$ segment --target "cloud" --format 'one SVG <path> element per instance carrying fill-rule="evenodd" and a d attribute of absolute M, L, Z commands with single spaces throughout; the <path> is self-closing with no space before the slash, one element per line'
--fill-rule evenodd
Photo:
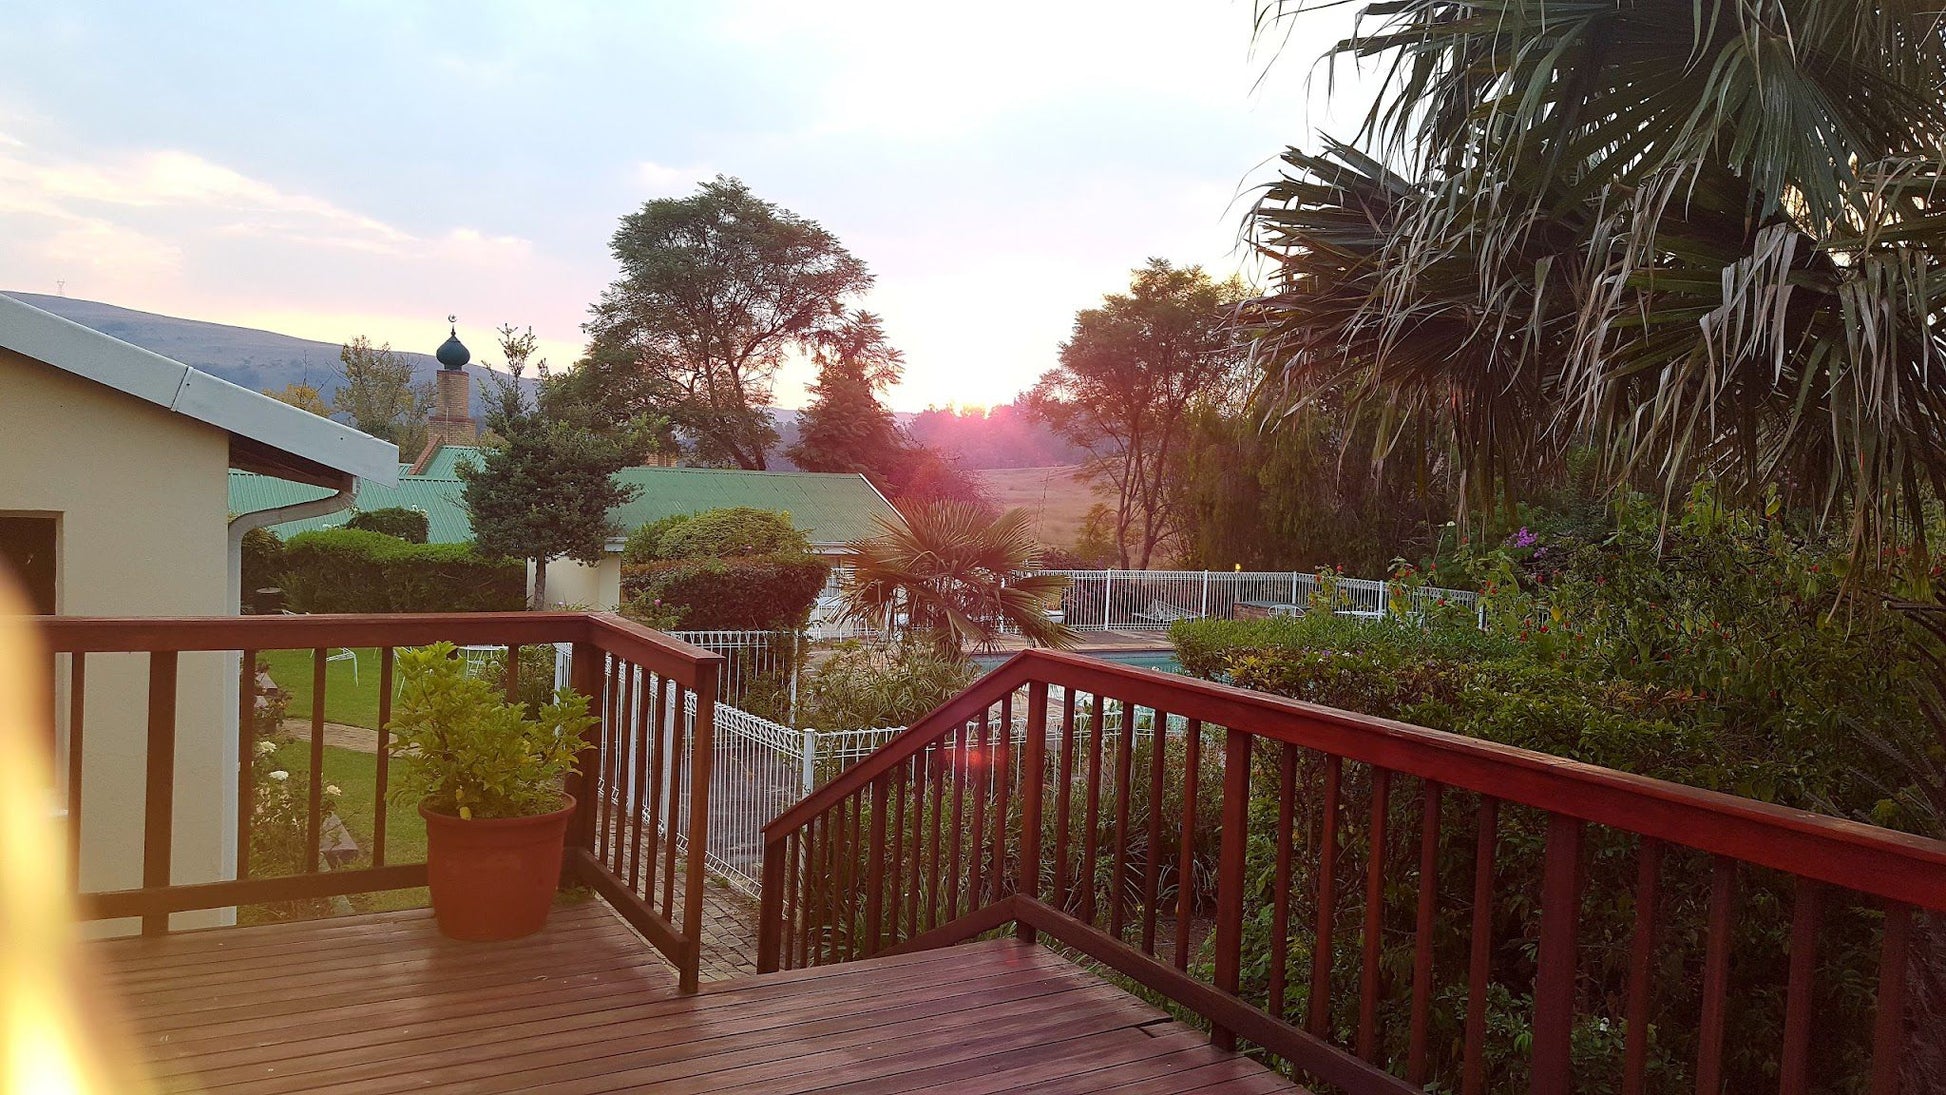
<path fill-rule="evenodd" d="M 644 188 L 644 196 L 650 198 L 685 196 L 718 174 L 715 169 L 703 166 L 670 166 L 644 160 L 635 167 L 635 180 Z"/>

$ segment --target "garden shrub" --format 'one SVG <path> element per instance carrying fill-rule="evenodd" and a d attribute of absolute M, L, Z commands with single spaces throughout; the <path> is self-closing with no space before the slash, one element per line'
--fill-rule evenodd
<path fill-rule="evenodd" d="M 659 629 L 795 630 L 803 626 L 829 572 L 829 564 L 813 555 L 784 555 L 666 560 L 637 566 L 625 566 L 623 575 L 624 613 Z"/>
<path fill-rule="evenodd" d="M 343 527 L 376 532 L 417 544 L 426 544 L 429 536 L 429 522 L 426 514 L 422 511 L 401 507 L 387 507 L 355 512 Z"/>
<path fill-rule="evenodd" d="M 809 677 L 800 706 L 799 725 L 827 730 L 848 730 L 906 726 L 969 686 L 980 672 L 972 662 L 940 657 L 929 645 L 917 644 L 887 646 L 846 641 L 831 652 Z"/>
<path fill-rule="evenodd" d="M 285 568 L 285 544 L 275 533 L 266 528 L 256 528 L 245 531 L 241 543 L 241 590 L 246 602 L 256 590 L 278 586 Z"/>
<path fill-rule="evenodd" d="M 411 544 L 386 534 L 340 527 L 298 534 L 287 543 L 282 583 L 291 609 L 304 613 L 345 612 L 378 613 L 516 611 L 525 606 L 525 568 L 519 561 L 484 557 L 463 544 Z"/>
<path fill-rule="evenodd" d="M 628 536 L 623 553 L 624 565 L 641 565 L 666 560 L 802 554 L 810 553 L 809 539 L 792 524 L 788 514 L 745 507 L 732 507 L 691 514 L 674 514 L 643 525 Z"/>

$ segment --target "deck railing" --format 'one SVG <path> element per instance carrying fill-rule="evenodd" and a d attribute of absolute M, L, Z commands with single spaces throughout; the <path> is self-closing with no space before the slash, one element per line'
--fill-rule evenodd
<path fill-rule="evenodd" d="M 521 694 L 521 646 L 570 644 L 572 687 L 589 697 L 599 725 L 589 731 L 568 788 L 579 804 L 568 833 L 564 878 L 593 888 L 677 966 L 685 992 L 697 984 L 706 839 L 689 841 L 679 855 L 677 830 L 706 836 L 719 656 L 607 614 L 490 613 L 180 618 L 47 618 L 41 627 L 66 710 L 62 763 L 74 881 L 85 918 L 138 918 L 147 935 L 168 931 L 172 913 L 336 898 L 425 885 L 426 865 L 390 854 L 387 828 L 415 806 L 391 802 L 386 728 L 396 688 L 395 650 L 438 642 L 507 648 L 505 687 L 510 699 Z M 311 686 L 308 711 L 287 713 L 308 723 L 300 743 L 309 750 L 298 865 L 272 873 L 251 861 L 258 689 L 254 667 L 260 652 L 309 650 Z M 378 663 L 360 669 L 378 678 L 367 862 L 333 868 L 324 855 L 328 662 L 340 649 L 378 647 Z M 180 882 L 177 826 L 178 804 L 208 805 L 228 789 L 211 785 L 209 767 L 178 771 L 179 745 L 203 757 L 234 731 L 234 769 L 219 776 L 234 781 L 234 863 L 215 864 L 214 877 Z M 84 888 L 82 863 L 102 839 L 140 842 L 139 886 Z M 88 772 L 107 772 L 133 752 L 142 775 L 139 807 L 120 800 L 120 786 L 95 793 Z M 220 691 L 236 728 L 216 729 L 207 703 L 189 702 L 196 723 L 179 724 L 179 687 L 187 680 L 200 701 Z M 127 712 L 101 711 L 103 700 L 127 700 L 131 686 L 145 698 L 139 729 L 132 729 Z M 121 741 L 95 729 L 106 723 L 133 730 Z"/>
<path fill-rule="evenodd" d="M 1348 1092 L 1670 1090 L 1674 1071 L 1687 1091 L 1900 1090 L 1901 1053 L 1913 1032 L 1906 1011 L 1908 950 L 1928 911 L 1946 910 L 1946 843 L 1234 688 L 1055 653 L 1025 651 L 766 826 L 758 967 L 766 972 L 949 944 L 1009 926 L 1081 953 L 1207 1021 L 1218 1046 L 1249 1042 L 1311 1079 Z M 1029 731 L 1021 741 L 1004 731 L 1023 713 Z"/>

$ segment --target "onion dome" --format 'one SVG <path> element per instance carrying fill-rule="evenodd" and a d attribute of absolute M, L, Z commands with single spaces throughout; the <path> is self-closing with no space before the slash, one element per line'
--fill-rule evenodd
<path fill-rule="evenodd" d="M 456 336 L 456 327 L 449 327 L 449 338 L 437 348 L 435 357 L 444 369 L 458 371 L 470 361 L 470 352 Z M 454 317 L 449 316 L 449 324 L 453 323 Z"/>

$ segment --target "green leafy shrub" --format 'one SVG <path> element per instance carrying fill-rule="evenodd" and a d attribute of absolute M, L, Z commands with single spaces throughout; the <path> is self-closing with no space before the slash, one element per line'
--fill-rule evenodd
<path fill-rule="evenodd" d="M 829 572 L 829 564 L 810 554 L 667 560 L 623 569 L 624 612 L 652 627 L 671 629 L 794 630 L 803 626 Z"/>
<path fill-rule="evenodd" d="M 290 608 L 304 613 L 359 612 L 374 613 L 515 611 L 525 605 L 526 571 L 519 561 L 482 557 L 467 544 L 410 544 L 395 537 L 359 529 L 339 528 L 297 534 L 286 545 L 282 583 Z"/>
<path fill-rule="evenodd" d="M 531 644 L 520 647 L 517 684 L 519 699 L 529 718 L 538 717 L 540 710 L 554 697 L 555 687 L 556 650 L 552 644 Z M 506 676 L 506 653 L 492 651 L 469 667 L 472 675 L 504 691 Z"/>
<path fill-rule="evenodd" d="M 810 544 L 806 536 L 793 525 L 788 514 L 745 507 L 732 507 L 701 512 L 673 525 L 661 534 L 657 542 L 658 559 L 720 558 L 810 553 Z"/>
<path fill-rule="evenodd" d="M 441 642 L 423 648 L 399 650 L 400 684 L 388 748 L 401 762 L 393 796 L 402 802 L 424 802 L 428 809 L 468 819 L 525 817 L 552 812 L 563 805 L 563 779 L 574 770 L 582 734 L 596 724 L 585 695 L 564 689 L 529 719 L 523 704 L 506 702 L 496 685 L 469 671 L 451 643 Z"/>
<path fill-rule="evenodd" d="M 388 507 L 355 512 L 343 527 L 380 533 L 416 544 L 425 544 L 429 536 L 429 522 L 426 514 L 422 511 L 401 507 Z"/>
<path fill-rule="evenodd" d="M 886 646 L 849 642 L 841 644 L 811 673 L 800 708 L 799 724 L 833 731 L 908 725 L 970 685 L 980 672 L 973 663 L 941 657 L 929 647 L 921 644 Z"/>
<path fill-rule="evenodd" d="M 256 528 L 245 531 L 241 543 L 241 568 L 242 592 L 246 600 L 256 589 L 278 586 L 285 568 L 286 551 L 284 542 L 270 529 Z"/>
<path fill-rule="evenodd" d="M 673 514 L 640 526 L 627 536 L 622 556 L 623 565 L 638 565 L 653 562 L 663 558 L 660 551 L 661 538 L 666 533 L 691 519 L 691 514 Z"/>

